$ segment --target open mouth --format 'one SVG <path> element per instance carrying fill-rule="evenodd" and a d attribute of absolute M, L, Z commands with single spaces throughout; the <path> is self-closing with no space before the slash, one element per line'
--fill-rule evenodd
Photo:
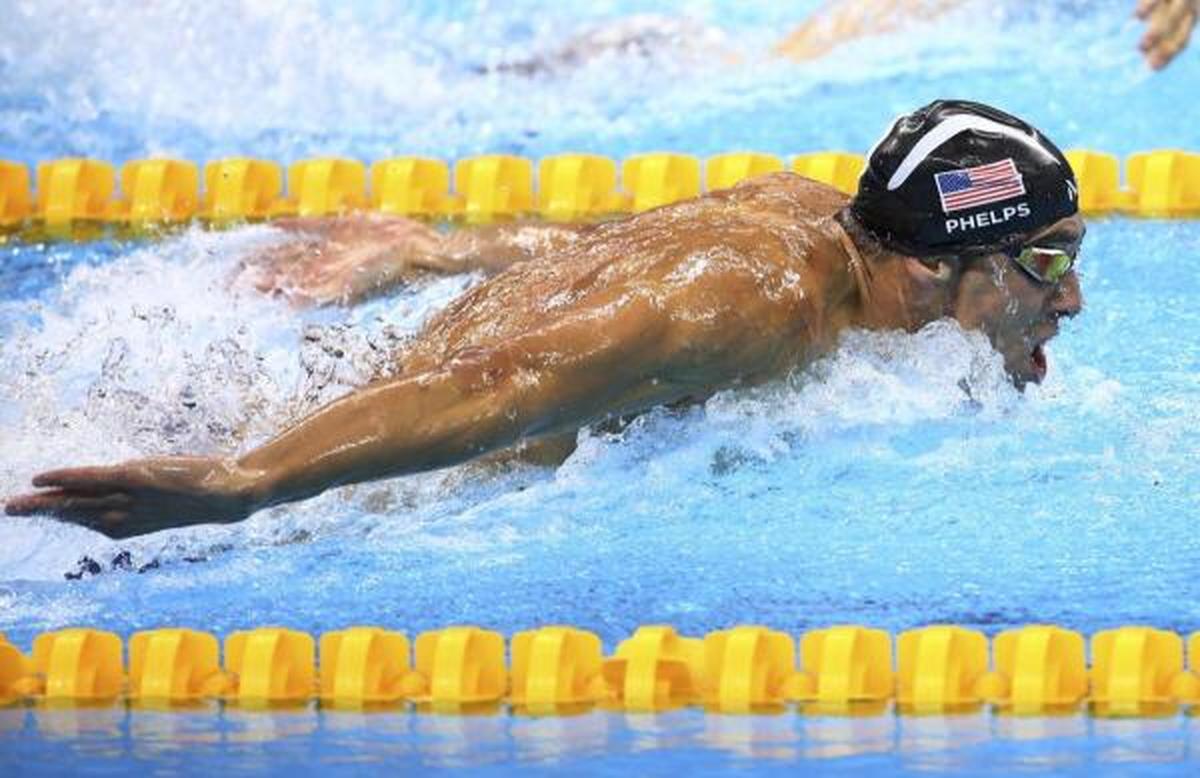
<path fill-rule="evenodd" d="M 1034 375 L 1034 381 L 1040 383 L 1044 378 L 1047 372 L 1047 357 L 1044 348 L 1044 344 L 1039 344 L 1031 351 L 1031 363 L 1033 367 Z"/>

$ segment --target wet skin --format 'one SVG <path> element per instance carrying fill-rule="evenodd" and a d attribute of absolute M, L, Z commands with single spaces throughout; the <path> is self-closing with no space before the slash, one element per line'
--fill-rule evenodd
<path fill-rule="evenodd" d="M 445 240 L 415 223 L 377 217 L 291 224 L 307 234 L 265 256 L 249 275 L 257 286 L 317 302 L 356 299 L 420 273 L 481 270 L 495 274 L 450 304 L 398 356 L 398 375 L 361 388 L 298 421 L 273 440 L 238 457 L 158 457 L 111 466 L 58 469 L 33 478 L 40 491 L 8 500 L 9 515 L 51 515 L 119 538 L 190 524 L 237 521 L 266 506 L 304 499 L 336 486 L 452 466 L 533 438 L 547 438 L 663 404 L 703 400 L 721 389 L 758 384 L 784 375 L 831 351 L 846 328 L 915 330 L 947 315 L 991 337 L 1016 384 L 1040 380 L 1043 370 L 1040 345 L 1056 333 L 1060 318 L 1078 313 L 1082 303 L 1074 271 L 1053 287 L 1028 278 L 1006 255 L 921 260 L 886 251 L 855 223 L 838 191 L 790 173 L 757 178 L 740 186 L 614 222 L 580 228 L 517 226 L 457 234 Z M 1077 216 L 1052 224 L 1028 241 L 1077 249 L 1085 228 Z"/>

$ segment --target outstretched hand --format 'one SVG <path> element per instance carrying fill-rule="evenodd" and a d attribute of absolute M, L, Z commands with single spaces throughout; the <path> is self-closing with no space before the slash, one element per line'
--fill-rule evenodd
<path fill-rule="evenodd" d="M 84 526 L 116 539 L 145 534 L 163 529 L 206 523 L 224 523 L 245 518 L 252 511 L 248 478 L 226 460 L 198 457 L 162 457 L 133 461 L 114 466 L 69 468 L 45 472 L 34 477 L 33 485 L 42 491 L 10 498 L 5 505 L 5 513 L 11 516 L 45 515 Z"/>
<path fill-rule="evenodd" d="M 279 219 L 271 224 L 295 235 L 292 239 L 245 260 L 238 281 L 252 286 L 262 292 L 282 296 L 299 305 L 347 304 L 362 299 L 407 279 L 422 269 L 440 268 L 441 234 L 428 226 L 410 219 L 373 213 L 358 213 L 335 217 Z"/>
<path fill-rule="evenodd" d="M 1166 66 L 1186 47 L 1200 11 L 1200 0 L 1139 0 L 1136 9 L 1137 17 L 1147 22 L 1147 29 L 1139 45 L 1148 64 L 1156 70 Z"/>

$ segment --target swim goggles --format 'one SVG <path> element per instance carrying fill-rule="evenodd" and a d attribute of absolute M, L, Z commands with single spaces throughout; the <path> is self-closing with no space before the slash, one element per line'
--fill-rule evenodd
<path fill-rule="evenodd" d="M 1032 246 L 1024 246 L 1007 253 L 1025 273 L 1038 282 L 1050 285 L 1058 284 L 1062 279 L 1074 266 L 1075 258 L 1064 250 L 1056 248 Z"/>

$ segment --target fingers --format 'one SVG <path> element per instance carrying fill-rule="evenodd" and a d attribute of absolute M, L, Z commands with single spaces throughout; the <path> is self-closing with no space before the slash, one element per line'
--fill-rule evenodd
<path fill-rule="evenodd" d="M 1140 19 L 1146 19 L 1148 15 L 1152 13 L 1157 6 L 1161 5 L 1161 0 L 1138 0 L 1135 11 L 1135 15 Z"/>
<path fill-rule="evenodd" d="M 1150 65 L 1156 69 L 1161 69 L 1171 62 L 1187 45 L 1196 20 L 1195 13 L 1188 11 L 1174 29 L 1169 32 L 1159 41 L 1157 46 L 1149 53 L 1148 58 Z"/>
<path fill-rule="evenodd" d="M 132 506 L 133 501 L 130 495 L 120 492 L 97 496 L 82 494 L 67 489 L 55 489 L 49 491 L 19 496 L 8 501 L 5 506 L 5 514 L 13 516 L 45 515 L 80 523 L 98 519 L 108 514 L 123 513 Z"/>
<path fill-rule="evenodd" d="M 139 474 L 136 468 L 126 465 L 79 467 L 47 471 L 34 476 L 32 482 L 35 487 L 54 487 L 91 494 L 103 493 L 136 487 L 140 482 Z"/>
<path fill-rule="evenodd" d="M 1162 67 L 1182 48 L 1192 30 L 1192 26 L 1195 22 L 1195 14 L 1192 2 L 1188 0 L 1158 0 L 1142 18 L 1146 19 L 1146 34 L 1141 36 L 1139 47 L 1153 66 Z"/>
<path fill-rule="evenodd" d="M 39 505 L 37 500 L 41 495 L 21 495 L 7 500 L 5 504 L 5 514 L 9 516 L 28 516 L 40 514 Z"/>
<path fill-rule="evenodd" d="M 133 503 L 133 499 L 129 494 L 115 493 L 98 497 L 84 496 L 65 490 L 55 490 L 13 498 L 5 504 L 5 513 L 10 516 L 46 516 L 94 530 L 114 539 L 128 537 L 140 534 L 139 528 L 130 525 Z"/>
<path fill-rule="evenodd" d="M 1162 34 L 1166 18 L 1164 11 L 1165 6 L 1160 6 L 1152 13 L 1148 12 L 1146 16 L 1141 17 L 1147 20 L 1147 27 L 1139 43 L 1139 49 L 1144 53 L 1150 52 L 1157 43 Z"/>

